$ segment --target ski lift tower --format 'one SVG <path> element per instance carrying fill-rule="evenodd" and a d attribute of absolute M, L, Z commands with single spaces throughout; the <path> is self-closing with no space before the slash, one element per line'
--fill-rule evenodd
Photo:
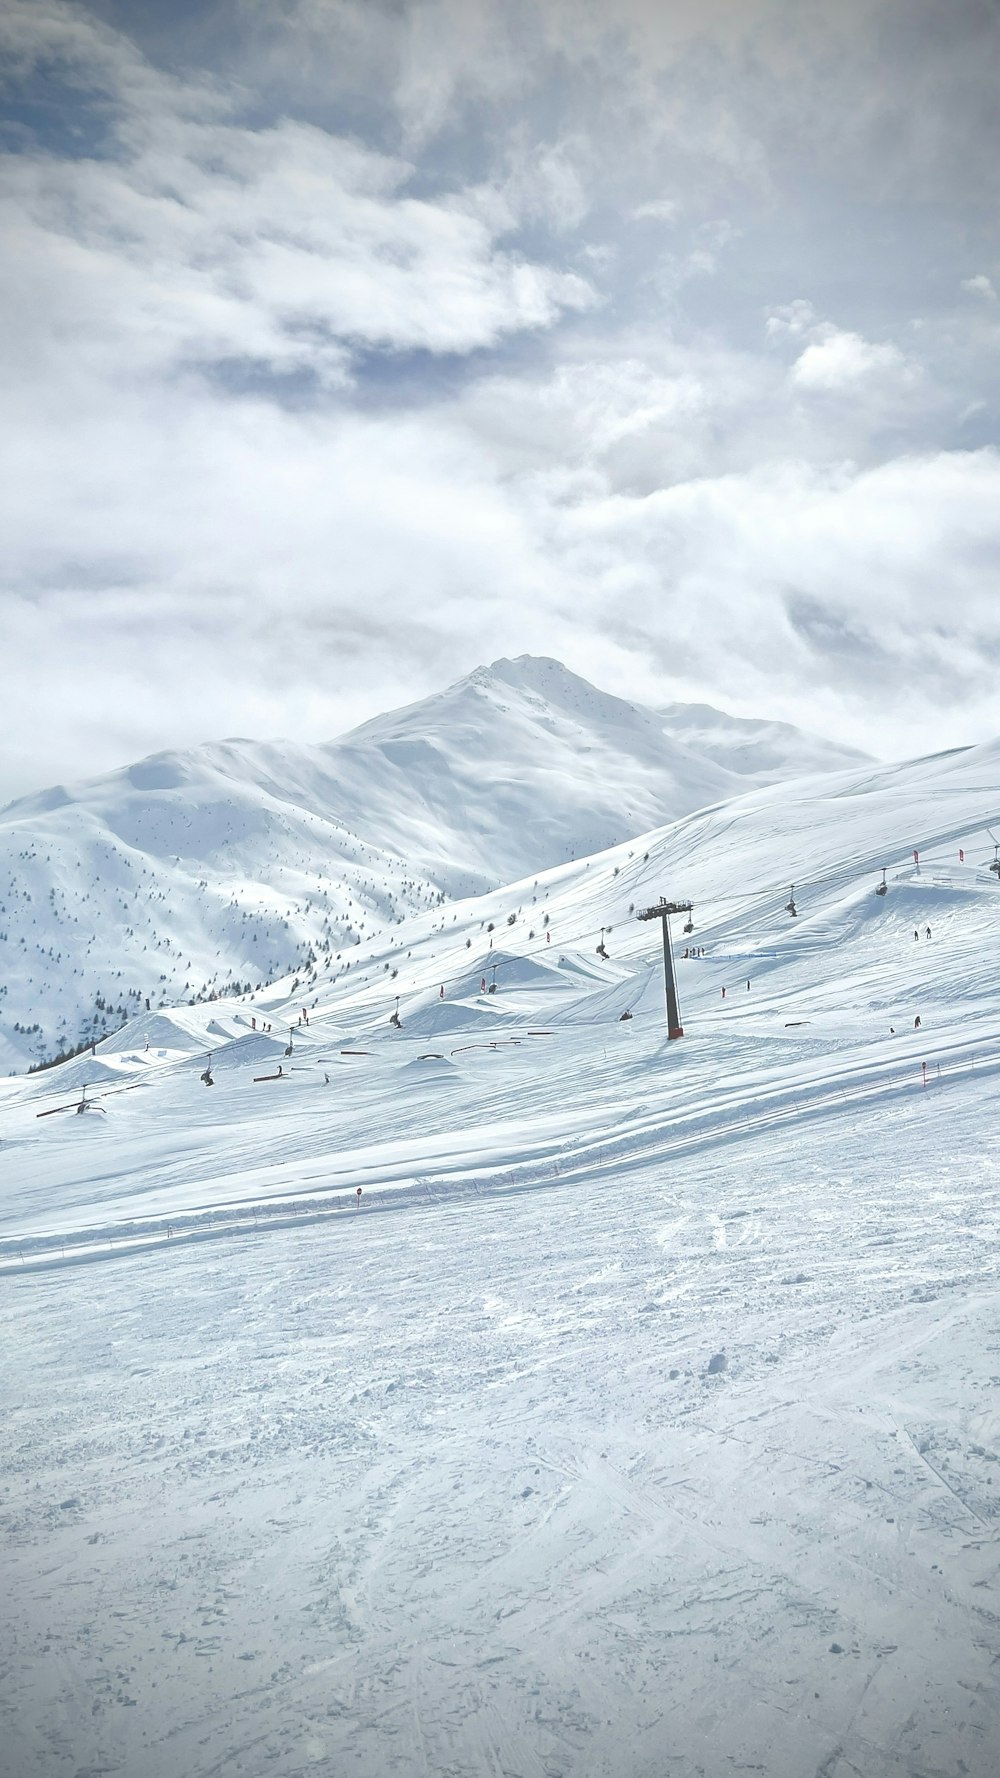
<path fill-rule="evenodd" d="M 662 899 L 658 904 L 640 911 L 636 917 L 641 921 L 662 920 L 663 949 L 668 1039 L 679 1039 L 685 1034 L 680 1019 L 668 920 L 670 915 L 685 912 L 690 913 L 694 905 L 690 902 L 668 902 Z"/>

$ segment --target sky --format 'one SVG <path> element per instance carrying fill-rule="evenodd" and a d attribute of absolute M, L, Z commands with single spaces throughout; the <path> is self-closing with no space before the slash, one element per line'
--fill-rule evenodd
<path fill-rule="evenodd" d="M 0 0 L 0 633 L 5 713 L 0 798 L 224 735 L 324 740 L 502 655 L 550 654 L 607 690 L 648 703 L 704 700 L 742 715 L 780 717 L 890 758 L 971 742 L 1000 732 L 995 676 L 1000 653 L 1000 211 L 1000 14 L 988 0 L 529 0 Z"/>

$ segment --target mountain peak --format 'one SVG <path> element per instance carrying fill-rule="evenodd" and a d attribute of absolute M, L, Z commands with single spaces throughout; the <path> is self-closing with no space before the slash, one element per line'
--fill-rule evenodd
<path fill-rule="evenodd" d="M 0 815 L 0 870 L 7 865 L 8 990 L 0 1007 L 11 1062 L 79 1040 L 83 1018 L 128 1004 L 225 992 L 228 985 L 292 968 L 310 953 L 337 951 L 444 899 L 496 888 L 594 853 L 776 779 L 847 764 L 843 751 L 779 725 L 747 724 L 702 707 L 672 706 L 667 715 L 605 693 L 551 657 L 524 655 L 495 660 L 423 702 L 386 714 L 326 745 L 230 741 L 156 754 L 102 778 L 35 795 Z"/>

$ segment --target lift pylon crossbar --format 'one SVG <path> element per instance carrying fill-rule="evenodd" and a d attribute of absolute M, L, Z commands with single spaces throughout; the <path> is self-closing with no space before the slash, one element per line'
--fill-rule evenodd
<path fill-rule="evenodd" d="M 668 1039 L 678 1039 L 684 1035 L 680 1014 L 675 981 L 668 919 L 669 915 L 684 912 L 690 912 L 693 908 L 693 903 L 689 901 L 680 902 L 661 899 L 659 903 L 638 913 L 637 918 L 642 921 L 661 919 L 662 925 Z"/>
<path fill-rule="evenodd" d="M 637 918 L 642 921 L 650 920 L 672 914 L 693 911 L 693 903 L 689 901 L 679 902 L 670 902 L 662 901 L 658 904 L 637 913 Z"/>

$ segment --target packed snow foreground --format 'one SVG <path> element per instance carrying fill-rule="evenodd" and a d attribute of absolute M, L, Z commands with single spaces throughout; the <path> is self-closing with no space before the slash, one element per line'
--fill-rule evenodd
<path fill-rule="evenodd" d="M 58 1070 L 0 1083 L 0 1262 L 3 1303 L 3 1768 L 20 1778 L 206 1778 L 231 1774 L 579 1778 L 765 1773 L 770 1778 L 994 1778 L 1000 1763 L 1000 1171 L 996 1157 L 1000 895 L 987 828 L 1000 821 L 1000 746 L 757 790 L 601 854 L 469 901 L 432 907 L 337 963 L 247 998 L 152 1012 Z M 694 933 L 673 929 L 686 1038 L 666 1043 L 659 926 L 635 918 L 662 895 L 694 902 Z"/>

